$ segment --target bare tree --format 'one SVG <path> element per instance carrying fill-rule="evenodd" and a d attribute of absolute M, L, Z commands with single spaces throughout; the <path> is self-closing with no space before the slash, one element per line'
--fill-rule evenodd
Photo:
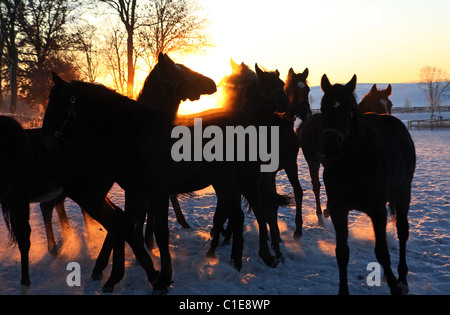
<path fill-rule="evenodd" d="M 51 84 L 50 78 L 52 69 L 55 65 L 67 67 L 72 62 L 67 57 L 67 50 L 72 49 L 73 43 L 72 39 L 68 34 L 67 24 L 70 13 L 75 6 L 69 6 L 69 0 L 63 0 L 44 1 L 34 0 L 24 0 L 24 7 L 19 16 L 19 20 L 21 28 L 21 54 L 24 65 L 23 93 L 30 100 L 41 104 L 45 103 Z M 69 72 L 73 72 L 72 68 Z"/>
<path fill-rule="evenodd" d="M 18 87 L 17 79 L 18 73 L 19 54 L 16 41 L 18 29 L 18 16 L 23 4 L 21 0 L 0 0 L 0 29 L 6 47 L 10 71 L 9 73 L 10 85 L 10 112 L 15 113 L 17 105 Z"/>
<path fill-rule="evenodd" d="M 434 111 L 438 110 L 440 116 L 440 107 L 442 103 L 443 99 L 447 92 L 450 92 L 450 85 L 449 78 L 446 72 L 439 68 L 432 66 L 426 66 L 420 70 L 420 79 L 421 81 L 418 85 L 425 93 L 428 101 L 431 108 L 431 119 L 435 118 Z"/>
<path fill-rule="evenodd" d="M 126 53 L 124 48 L 126 39 L 125 38 L 125 34 L 117 28 L 112 27 L 111 33 L 106 37 L 106 45 L 103 50 L 103 54 L 107 69 L 112 77 L 114 84 L 115 88 L 119 93 L 124 94 L 127 80 L 126 79 Z"/>
<path fill-rule="evenodd" d="M 107 4 L 118 14 L 120 19 L 124 26 L 127 34 L 127 96 L 131 98 L 133 97 L 134 87 L 135 65 L 134 58 L 134 32 L 138 25 L 137 22 L 137 0 L 101 0 L 99 1 Z"/>
<path fill-rule="evenodd" d="M 78 50 L 83 54 L 83 58 L 75 58 L 78 60 L 77 63 L 82 74 L 87 81 L 92 83 L 96 82 L 97 77 L 100 72 L 100 56 L 98 48 L 98 38 L 96 37 L 97 29 L 94 25 L 88 24 L 84 24 L 76 27 L 76 32 L 74 38 L 77 51 Z M 84 61 L 80 62 L 80 59 Z"/>
<path fill-rule="evenodd" d="M 212 46 L 211 40 L 205 29 L 209 22 L 206 17 L 201 15 L 202 10 L 195 1 L 179 0 L 152 0 L 147 11 L 154 13 L 147 16 L 143 22 L 143 26 L 139 30 L 139 43 L 144 53 L 144 58 L 151 68 L 154 64 L 160 52 L 185 54 L 195 52 L 197 53 L 203 49 Z"/>

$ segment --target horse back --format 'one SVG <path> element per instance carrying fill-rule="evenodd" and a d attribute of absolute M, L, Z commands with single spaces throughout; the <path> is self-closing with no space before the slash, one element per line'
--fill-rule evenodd
<path fill-rule="evenodd" d="M 12 118 L 5 116 L 0 116 L 0 145 L 1 149 L 0 160 L 0 174 L 2 174 L 0 180 L 0 199 L 7 197 L 10 192 L 15 191 L 19 193 L 22 193 L 24 198 L 28 198 L 32 178 L 31 175 L 31 167 L 32 159 L 30 145 L 28 138 L 24 130 L 18 122 Z"/>
<path fill-rule="evenodd" d="M 407 189 L 409 192 L 416 164 L 416 155 L 414 143 L 409 132 L 404 124 L 396 117 L 386 114 L 381 115 L 372 113 L 368 114 L 364 114 L 363 118 L 369 125 L 373 127 L 376 132 L 377 136 L 375 141 L 378 145 L 378 157 L 380 161 L 373 161 L 381 167 L 380 173 L 385 173 L 385 180 L 390 188 L 391 192 Z"/>

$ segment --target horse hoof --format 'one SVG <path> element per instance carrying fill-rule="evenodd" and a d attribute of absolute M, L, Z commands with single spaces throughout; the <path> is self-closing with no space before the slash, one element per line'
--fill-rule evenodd
<path fill-rule="evenodd" d="M 114 291 L 114 287 L 113 285 L 105 284 L 102 289 L 102 292 L 105 293 L 113 293 Z"/>
<path fill-rule="evenodd" d="M 303 234 L 302 230 L 296 230 L 293 235 L 293 237 L 296 241 L 297 240 L 301 239 Z"/>
<path fill-rule="evenodd" d="M 409 287 L 407 283 L 399 282 L 398 283 L 398 287 L 400 291 L 400 294 L 403 295 L 407 295 L 409 292 Z"/>
<path fill-rule="evenodd" d="M 277 267 L 279 262 L 277 258 L 278 257 L 272 256 L 269 258 L 263 259 L 264 263 L 269 267 L 271 268 L 275 268 Z"/>
<path fill-rule="evenodd" d="M 96 273 L 98 272 L 93 272 L 91 276 L 91 279 L 95 281 L 99 281 L 103 279 L 103 274 L 102 272 Z"/>
<path fill-rule="evenodd" d="M 24 286 L 28 287 L 32 284 L 31 283 L 29 278 L 23 278 L 25 279 L 21 279 L 21 285 Z"/>
<path fill-rule="evenodd" d="M 242 261 L 237 261 L 233 259 L 232 258 L 230 262 L 231 266 L 239 272 L 241 271 L 242 267 Z"/>
<path fill-rule="evenodd" d="M 168 292 L 167 288 L 163 288 L 165 289 L 154 289 L 152 293 L 152 295 L 164 295 L 168 294 Z"/>
<path fill-rule="evenodd" d="M 321 215 L 318 219 L 318 226 L 324 226 L 324 222 L 322 217 Z"/>
<path fill-rule="evenodd" d="M 211 250 L 210 250 L 206 253 L 206 257 L 208 258 L 215 259 L 216 257 L 215 252 Z"/>

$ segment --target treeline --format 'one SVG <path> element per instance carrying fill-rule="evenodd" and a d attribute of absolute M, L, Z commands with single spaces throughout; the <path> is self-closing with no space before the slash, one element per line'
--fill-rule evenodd
<path fill-rule="evenodd" d="M 102 78 L 108 78 L 112 87 L 121 93 L 132 97 L 136 94 L 135 77 L 136 70 L 140 67 L 151 69 L 160 51 L 168 53 L 185 53 L 200 50 L 212 44 L 206 30 L 207 18 L 194 0 L 33 0 L 0 0 L 0 112 L 21 113 L 42 113 L 51 87 L 51 71 L 55 71 L 68 80 L 81 80 L 95 82 Z"/>

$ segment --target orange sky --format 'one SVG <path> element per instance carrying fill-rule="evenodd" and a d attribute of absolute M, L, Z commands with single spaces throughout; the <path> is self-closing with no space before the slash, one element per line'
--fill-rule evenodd
<path fill-rule="evenodd" d="M 209 29 L 216 47 L 208 51 L 204 55 L 187 59 L 186 64 L 216 71 L 218 76 L 229 73 L 229 58 L 252 65 L 256 62 L 271 70 L 278 68 L 284 77 L 291 66 L 297 71 L 302 71 L 307 66 L 310 71 L 310 85 L 318 85 L 321 77 L 324 73 L 331 75 L 337 81 L 347 82 L 355 72 L 360 82 L 373 83 L 396 83 L 417 81 L 420 69 L 427 65 L 433 65 L 450 72 L 450 1 L 446 0 L 419 1 L 415 0 L 371 0 L 318 0 L 312 1 L 290 0 L 231 0 L 223 1 L 197 0 L 205 9 L 212 23 Z"/>
<path fill-rule="evenodd" d="M 316 0 L 312 1 L 290 0 L 232 0 L 222 1 L 198 0 L 208 14 L 211 24 L 209 28 L 215 47 L 198 56 L 188 56 L 179 61 L 218 81 L 230 71 L 229 61 L 231 57 L 237 62 L 244 62 L 253 67 L 256 62 L 269 70 L 279 69 L 283 80 L 291 66 L 297 72 L 309 68 L 309 86 L 319 85 L 321 76 L 326 73 L 336 82 L 346 82 L 356 73 L 360 83 L 392 83 L 415 82 L 419 81 L 419 70 L 428 64 L 443 69 L 450 74 L 450 0 L 431 0 L 427 1 L 409 0 L 339 0 Z M 201 107 L 212 100 L 204 99 L 197 105 Z"/>

